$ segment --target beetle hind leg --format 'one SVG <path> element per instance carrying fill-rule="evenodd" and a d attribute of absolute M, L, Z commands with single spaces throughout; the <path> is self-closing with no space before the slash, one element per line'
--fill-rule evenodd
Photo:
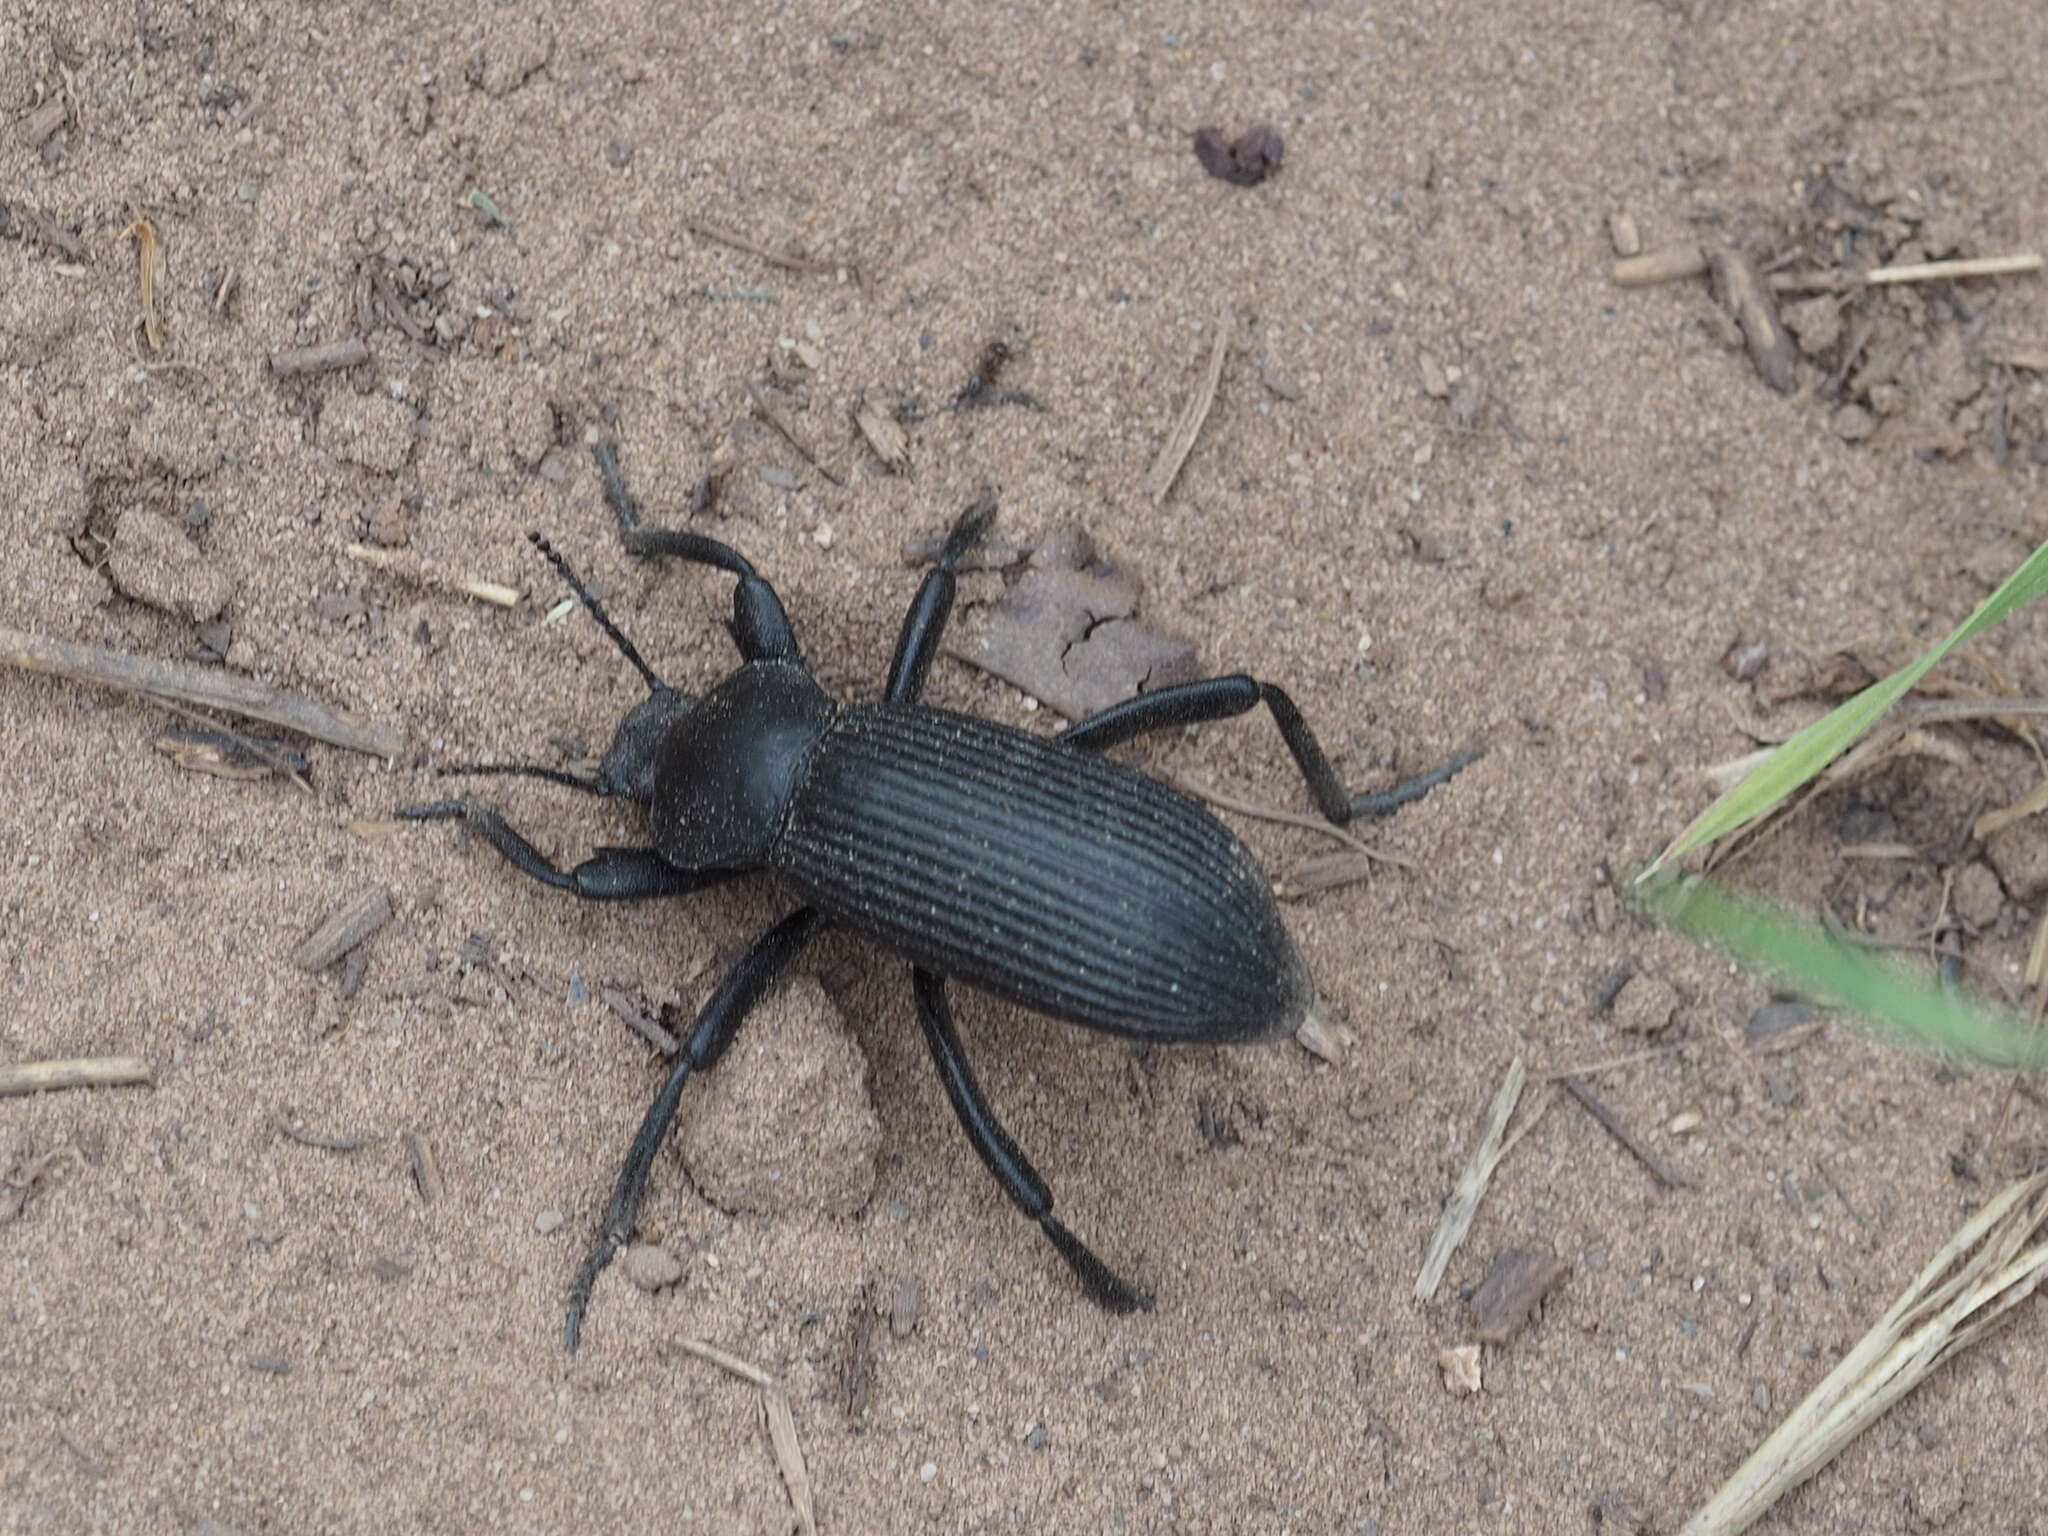
<path fill-rule="evenodd" d="M 1117 1274 L 1052 1214 L 1052 1193 L 1026 1157 L 995 1119 L 965 1057 L 954 1028 L 942 978 L 920 968 L 913 972 L 913 984 L 923 1032 L 957 1118 L 988 1169 L 1020 1208 L 1034 1219 L 1098 1304 L 1119 1316 L 1152 1308 L 1151 1296 Z"/>
<path fill-rule="evenodd" d="M 1296 704 L 1283 689 L 1243 674 L 1232 674 L 1164 688 L 1119 703 L 1066 729 L 1055 739 L 1082 750 L 1099 751 L 1156 730 L 1233 718 L 1265 704 L 1323 816 L 1339 826 L 1361 817 L 1383 816 L 1427 794 L 1484 755 L 1483 749 L 1466 749 L 1441 767 L 1384 791 L 1354 796 L 1344 786 Z"/>

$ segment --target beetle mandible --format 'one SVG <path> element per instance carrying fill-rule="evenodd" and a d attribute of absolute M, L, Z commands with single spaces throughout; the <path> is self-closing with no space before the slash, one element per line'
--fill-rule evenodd
<path fill-rule="evenodd" d="M 1379 795 L 1349 796 L 1289 695 L 1243 673 L 1141 693 L 1049 737 L 917 702 L 955 600 L 955 567 L 993 520 L 994 499 L 982 497 L 956 520 L 903 621 L 880 701 L 843 704 L 828 698 L 806 668 L 780 598 L 739 551 L 705 535 L 642 525 L 606 443 L 596 453 L 627 550 L 707 564 L 736 578 L 730 631 L 743 664 L 699 700 L 668 687 L 544 538 L 529 534 L 650 690 L 620 725 L 594 779 L 526 764 L 471 764 L 443 772 L 526 774 L 647 808 L 650 845 L 601 848 L 572 870 L 559 869 L 485 803 L 450 799 L 400 810 L 408 820 L 462 819 L 523 873 L 590 901 L 683 895 L 755 870 L 773 870 L 802 904 L 757 939 L 705 1002 L 627 1152 L 602 1224 L 568 1297 L 563 1338 L 573 1352 L 595 1279 L 632 1236 L 649 1173 L 690 1075 L 713 1067 L 779 973 L 826 926 L 838 924 L 908 959 L 922 1034 L 960 1125 L 1001 1188 L 1036 1222 L 1097 1303 L 1117 1314 L 1151 1307 L 1150 1296 L 1110 1268 L 1054 1215 L 1051 1191 L 993 1114 L 961 1049 L 946 993 L 952 979 L 1057 1020 L 1150 1042 L 1224 1044 L 1273 1039 L 1297 1030 L 1317 1004 L 1307 967 L 1282 924 L 1269 881 L 1240 841 L 1193 799 L 1101 752 L 1150 731 L 1235 717 L 1265 704 L 1324 817 L 1339 824 L 1417 799 L 1478 754 Z"/>

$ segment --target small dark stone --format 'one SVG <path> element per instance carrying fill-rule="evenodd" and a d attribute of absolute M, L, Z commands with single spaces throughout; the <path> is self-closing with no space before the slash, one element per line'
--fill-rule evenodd
<path fill-rule="evenodd" d="M 1219 129 L 1209 126 L 1198 131 L 1193 142 L 1194 152 L 1209 175 L 1234 185 L 1247 187 L 1258 185 L 1280 169 L 1284 153 L 1284 142 L 1277 130 L 1268 124 L 1259 124 L 1235 139 L 1226 141 Z"/>

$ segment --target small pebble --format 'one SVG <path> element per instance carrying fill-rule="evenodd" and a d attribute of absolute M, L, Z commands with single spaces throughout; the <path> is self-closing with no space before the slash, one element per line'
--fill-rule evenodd
<path fill-rule="evenodd" d="M 554 1209 L 543 1210 L 536 1216 L 534 1224 L 536 1232 L 544 1236 L 551 1235 L 563 1226 L 566 1218 L 561 1211 Z"/>
<path fill-rule="evenodd" d="M 920 1466 L 918 1474 L 920 1481 L 928 1483 L 936 1477 L 938 1470 L 937 1466 L 934 1462 L 926 1461 Z"/>
<path fill-rule="evenodd" d="M 1669 1133 L 1676 1135 L 1684 1135 L 1698 1128 L 1703 1122 L 1703 1116 L 1695 1111 L 1684 1111 L 1674 1116 L 1668 1125 Z"/>
<path fill-rule="evenodd" d="M 628 1279 L 641 1290 L 651 1293 L 676 1284 L 685 1274 L 685 1264 L 666 1247 L 656 1244 L 636 1244 L 626 1250 L 621 1259 L 621 1267 Z"/>

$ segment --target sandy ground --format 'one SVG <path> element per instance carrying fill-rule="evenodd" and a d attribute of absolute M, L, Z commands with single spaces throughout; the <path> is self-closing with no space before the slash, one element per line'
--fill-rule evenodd
<path fill-rule="evenodd" d="M 15 1208 L 0 1235 L 0 1526 L 31 1531 L 791 1530 L 757 1391 L 683 1350 L 702 1338 L 784 1381 L 826 1531 L 1469 1532 L 1670 1530 L 1813 1383 L 1960 1219 L 2048 1139 L 2031 1098 L 1995 1138 L 2003 1087 L 1822 1026 L 1767 1054 L 1744 1043 L 1765 988 L 1627 918 L 1612 887 L 1707 799 L 1698 770 L 1803 723 L 1839 647 L 1881 666 L 1944 630 L 2041 538 L 2048 435 L 2048 306 L 2038 277 L 1802 301 L 1795 394 L 1769 390 L 1703 282 L 1613 287 L 1612 215 L 1663 241 L 1728 241 L 1783 269 L 2040 247 L 2048 11 L 2038 4 L 1122 5 L 717 4 L 16 0 L 0 11 L 0 449 L 9 625 L 156 658 L 204 655 L 403 733 L 395 762 L 310 744 L 309 786 L 199 776 L 151 745 L 188 722 L 104 689 L 0 674 L 0 1061 L 134 1053 L 157 1083 L 0 1101 Z M 639 685 L 522 540 L 545 529 L 677 686 L 702 689 L 728 666 L 722 579 L 620 553 L 586 445 L 612 436 L 649 515 L 681 524 L 708 469 L 731 465 L 710 528 L 774 577 L 828 686 L 871 696 L 916 579 L 900 551 L 992 484 L 1015 536 L 1076 522 L 1143 581 L 1147 622 L 1292 690 L 1353 783 L 1370 788 L 1482 743 L 1485 761 L 1371 835 L 1407 868 L 1288 904 L 1288 920 L 1354 1050 L 1138 1050 L 966 996 L 958 1012 L 986 1087 L 1078 1229 L 1159 1297 L 1149 1316 L 1102 1316 L 977 1165 L 924 1058 L 901 964 L 837 937 L 682 1113 L 714 1128 L 657 1163 L 642 1228 L 688 1266 L 657 1294 L 608 1274 L 573 1363 L 557 1337 L 562 1297 L 661 1065 L 604 999 L 687 1015 L 787 897 L 763 879 L 673 904 L 579 907 L 445 826 L 363 837 L 350 826 L 446 791 L 432 765 L 487 757 L 562 764 L 603 743 Z M 2035 782 L 2026 744 L 1968 725 L 1808 811 L 1738 869 L 1743 881 L 1889 936 L 1925 934 L 1951 899 L 1978 980 L 2013 977 L 2048 880 L 2037 822 L 1986 853 L 1969 825 Z M 1903 1404 L 1776 1517 L 1799 1531 L 2038 1531 L 2048 1486 L 2039 1306 Z M 1435 1302 L 1410 1299 L 1417 1263 L 1486 1102 L 1512 1057 L 1539 1071 L 1628 1058 L 1592 1084 L 1687 1185 L 1662 1188 L 1576 1105 L 1560 1101 L 1514 1149 Z M 1475 1332 L 1467 1295 L 1508 1247 L 1555 1252 L 1572 1271 L 1534 1326 L 1486 1355 L 1480 1395 L 1447 1391 L 1436 1358 Z M 1308 806 L 1274 731 L 1257 719 L 1146 743 L 1132 759 L 1265 805 Z M 636 837 L 629 809 L 508 781 L 499 803 L 558 856 Z M 1172 495 L 1144 491 L 1228 304 L 1237 320 L 1213 408 Z M 309 977 L 291 957 L 324 916 L 380 886 L 395 912 L 349 969 Z M 1205 175 L 1192 135 L 1265 121 L 1286 138 L 1285 168 L 1251 189 Z M 344 553 L 358 539 L 530 593 L 510 612 L 373 569 Z M 1975 681 L 2048 695 L 2039 617 L 1982 647 Z M 1021 692 L 947 658 L 933 700 L 1047 730 Z M 944 411 L 995 340 L 1027 405 Z M 908 420 L 910 472 L 893 476 L 852 433 L 858 401 Z M 137 216 L 166 255 L 159 351 L 138 333 Z M 1233 820 L 1276 873 L 1331 845 L 1314 832 Z M 367 363 L 280 377 L 273 355 L 360 336 Z M 750 384 L 816 449 L 816 468 L 760 420 Z M 417 1192 L 406 1136 L 439 1164 L 439 1199 Z M 794 268 L 691 230 L 722 225 Z"/>

